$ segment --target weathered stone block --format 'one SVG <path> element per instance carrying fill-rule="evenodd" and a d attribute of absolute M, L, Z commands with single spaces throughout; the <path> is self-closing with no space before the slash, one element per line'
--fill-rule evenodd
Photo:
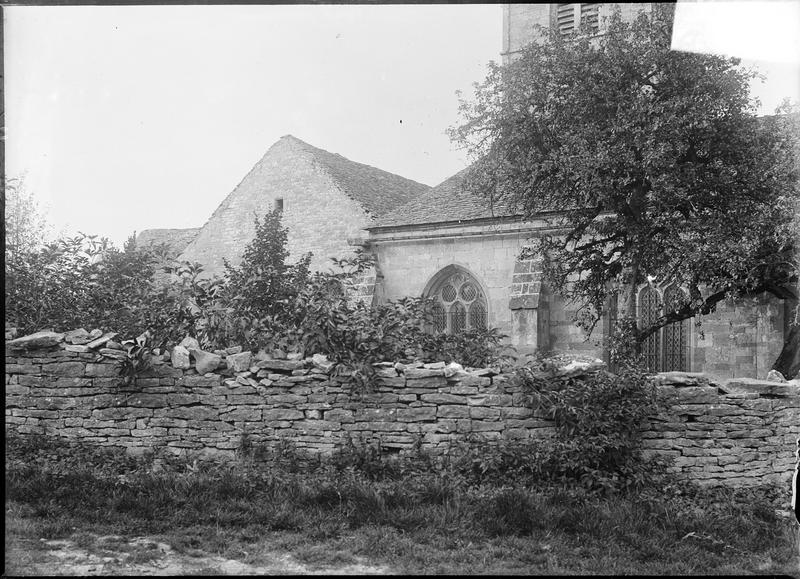
<path fill-rule="evenodd" d="M 467 403 L 471 406 L 492 406 L 499 407 L 512 405 L 512 396 L 505 394 L 485 394 L 481 395 L 468 396 Z"/>
<path fill-rule="evenodd" d="M 89 347 L 85 345 L 73 344 L 67 344 L 64 349 L 69 352 L 82 353 L 86 353 L 90 351 Z"/>
<path fill-rule="evenodd" d="M 288 405 L 293 406 L 306 401 L 306 397 L 293 394 L 272 394 L 264 397 L 264 403 L 271 405 Z"/>
<path fill-rule="evenodd" d="M 127 358 L 126 352 L 111 348 L 100 348 L 98 351 L 102 356 L 119 360 Z"/>
<path fill-rule="evenodd" d="M 177 369 L 189 369 L 191 365 L 190 353 L 188 349 L 180 345 L 176 345 L 173 349 L 170 357 L 172 366 Z"/>
<path fill-rule="evenodd" d="M 5 387 L 6 396 L 27 396 L 30 392 L 31 388 L 29 386 L 25 386 L 14 384 L 7 384 Z"/>
<path fill-rule="evenodd" d="M 344 430 L 356 430 L 378 432 L 386 432 L 384 431 L 395 432 L 406 430 L 406 426 L 404 423 L 384 421 L 372 421 L 370 422 L 356 422 L 352 424 L 342 424 L 341 428 Z"/>
<path fill-rule="evenodd" d="M 86 344 L 89 349 L 96 349 L 104 345 L 118 335 L 116 332 L 110 332 L 103 334 L 99 337 Z"/>
<path fill-rule="evenodd" d="M 324 420 L 305 419 L 296 421 L 293 425 L 293 428 L 298 429 L 304 433 L 311 431 L 329 431 L 338 430 L 342 427 L 339 422 Z"/>
<path fill-rule="evenodd" d="M 405 378 L 408 380 L 417 380 L 426 378 L 439 377 L 443 378 L 442 382 L 447 383 L 444 379 L 444 367 L 440 368 L 406 368 L 404 372 Z"/>
<path fill-rule="evenodd" d="M 437 412 L 437 418 L 470 418 L 470 408 L 465 405 L 439 405 Z"/>
<path fill-rule="evenodd" d="M 479 407 L 468 407 L 469 415 L 470 418 L 477 419 L 496 420 L 500 419 L 501 414 L 500 410 L 495 408 Z"/>
<path fill-rule="evenodd" d="M 729 380 L 720 387 L 725 391 L 732 393 L 756 393 L 761 396 L 780 397 L 787 397 L 800 396 L 800 385 L 793 384 L 789 382 L 783 383 L 761 380 L 739 378 Z"/>
<path fill-rule="evenodd" d="M 405 408 L 398 408 L 396 412 L 396 420 L 404 422 L 427 421 L 436 420 L 436 406 L 427 407 Z"/>
<path fill-rule="evenodd" d="M 302 411 L 291 409 L 265 409 L 263 412 L 263 420 L 266 422 L 288 420 L 295 420 L 302 419 L 304 416 Z"/>
<path fill-rule="evenodd" d="M 226 358 L 226 362 L 227 368 L 236 372 L 242 372 L 248 370 L 250 366 L 252 358 L 252 353 L 248 351 L 230 354 Z"/>
<path fill-rule="evenodd" d="M 5 367 L 5 372 L 8 374 L 41 374 L 41 365 L 37 365 L 24 363 L 21 364 L 7 363 Z"/>
<path fill-rule="evenodd" d="M 49 331 L 42 331 L 8 341 L 5 345 L 12 350 L 45 348 L 57 345 L 64 340 L 66 334 Z"/>
<path fill-rule="evenodd" d="M 353 411 L 344 409 L 334 408 L 336 409 L 326 410 L 324 413 L 324 419 L 329 421 L 333 421 L 343 423 L 352 423 L 355 421 Z"/>
<path fill-rule="evenodd" d="M 394 421 L 396 418 L 396 409 L 380 408 L 364 408 L 357 410 L 354 414 L 355 421 Z"/>
<path fill-rule="evenodd" d="M 255 363 L 260 368 L 289 372 L 304 367 L 304 362 L 300 360 L 261 360 Z"/>
<path fill-rule="evenodd" d="M 399 397 L 397 394 L 389 393 L 368 393 L 363 396 L 363 401 L 372 404 L 393 404 L 399 401 Z"/>
<path fill-rule="evenodd" d="M 387 387 L 394 389 L 403 389 L 406 385 L 406 379 L 402 376 L 397 377 L 379 377 L 376 384 Z"/>
<path fill-rule="evenodd" d="M 238 407 L 233 410 L 219 414 L 220 420 L 229 421 L 260 421 L 262 418 L 262 412 L 260 408 L 244 407 Z"/>
<path fill-rule="evenodd" d="M 222 361 L 222 356 L 198 349 L 191 349 L 190 353 L 195 360 L 195 368 L 198 373 L 202 375 L 215 371 Z"/>
<path fill-rule="evenodd" d="M 698 386 L 688 386 L 676 390 L 676 397 L 679 403 L 686 404 L 707 404 L 716 402 L 720 399 L 716 387 Z"/>
<path fill-rule="evenodd" d="M 171 393 L 166 396 L 166 403 L 171 406 L 180 406 L 187 405 L 196 404 L 200 403 L 200 396 L 197 394 L 178 393 L 174 394 Z"/>
<path fill-rule="evenodd" d="M 201 406 L 182 406 L 167 409 L 160 409 L 159 412 L 164 412 L 158 415 L 167 416 L 174 418 L 186 419 L 194 421 L 199 420 L 216 420 L 219 416 L 217 409 Z"/>
<path fill-rule="evenodd" d="M 52 364 L 46 364 L 42 366 L 42 374 L 63 377 L 81 377 L 84 373 L 85 365 L 83 362 L 75 361 L 73 362 L 63 362 Z"/>
<path fill-rule="evenodd" d="M 114 363 L 86 363 L 85 375 L 89 377 L 105 377 L 120 376 L 120 369 L 118 365 Z"/>
<path fill-rule="evenodd" d="M 122 407 L 113 407 L 111 408 L 96 409 L 92 413 L 92 417 L 99 420 L 105 420 L 128 419 L 134 418 L 149 417 L 153 415 L 153 410 L 148 408 Z"/>
<path fill-rule="evenodd" d="M 433 393 L 431 394 L 424 394 L 420 395 L 420 399 L 425 402 L 435 404 L 453 404 L 457 405 L 461 404 L 465 405 L 467 402 L 466 397 L 452 394 Z"/>
<path fill-rule="evenodd" d="M 37 375 L 21 375 L 13 377 L 17 379 L 13 383 L 14 383 L 35 388 L 33 394 L 38 395 L 44 394 L 42 390 L 50 387 L 54 380 L 51 378 L 47 378 Z"/>

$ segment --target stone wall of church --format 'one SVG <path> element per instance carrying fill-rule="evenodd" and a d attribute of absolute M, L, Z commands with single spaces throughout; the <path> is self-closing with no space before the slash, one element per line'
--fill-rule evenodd
<path fill-rule="evenodd" d="M 690 322 L 691 332 L 691 367 L 693 371 L 726 378 L 753 377 L 764 379 L 782 350 L 785 328 L 785 302 L 772 296 L 762 294 L 754 298 L 746 298 L 720 303 L 715 312 L 700 319 L 700 325 L 696 326 Z"/>
<path fill-rule="evenodd" d="M 579 351 L 599 357 L 602 353 L 571 321 L 575 312 L 558 297 L 550 297 L 545 305 L 550 307 L 548 320 L 546 311 L 539 311 L 536 303 L 512 307 L 512 288 L 522 276 L 531 276 L 530 270 L 524 273 L 514 272 L 521 248 L 529 243 L 530 232 L 494 232 L 491 226 L 464 229 L 447 237 L 448 230 L 443 228 L 426 232 L 426 237 L 389 241 L 376 234 L 371 237 L 371 251 L 376 255 L 381 276 L 377 288 L 377 299 L 383 301 L 409 296 L 421 296 L 432 278 L 445 267 L 455 264 L 468 270 L 484 289 L 488 304 L 488 325 L 510 336 L 510 342 L 522 354 L 531 353 L 536 349 L 542 336 L 547 336 L 548 347 L 561 351 Z M 524 288 L 527 296 L 534 290 Z"/>
<path fill-rule="evenodd" d="M 576 307 L 549 291 L 541 279 L 541 267 L 535 259 L 518 262 L 522 247 L 528 244 L 533 231 L 504 232 L 492 225 L 463 226 L 456 231 L 441 227 L 417 236 L 387 240 L 388 234 L 372 235 L 371 251 L 378 257 L 379 277 L 376 300 L 397 299 L 404 296 L 421 296 L 435 274 L 449 265 L 456 264 L 468 270 L 484 288 L 488 303 L 488 323 L 510 337 L 510 342 L 520 354 L 532 353 L 539 346 L 543 351 L 606 358 L 603 337 L 608 325 L 601 321 L 589 338 L 575 323 Z M 687 322 L 689 338 L 688 370 L 707 373 L 720 379 L 743 377 L 764 379 L 782 349 L 785 329 L 785 306 L 781 299 L 763 296 L 720 303 L 715 312 L 702 318 L 698 327 L 693 319 Z"/>

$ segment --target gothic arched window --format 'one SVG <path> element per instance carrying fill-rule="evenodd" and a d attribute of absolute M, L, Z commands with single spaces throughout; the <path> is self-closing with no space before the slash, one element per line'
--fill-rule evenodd
<path fill-rule="evenodd" d="M 638 312 L 639 324 L 641 328 L 645 328 L 651 325 L 660 316 L 661 302 L 660 295 L 656 289 L 650 286 L 647 286 L 639 292 L 638 307 Z M 659 371 L 659 344 L 660 332 L 655 332 L 648 337 L 642 344 L 642 352 L 646 367 L 651 371 Z"/>
<path fill-rule="evenodd" d="M 663 336 L 663 371 L 684 371 L 688 369 L 688 319 L 666 325 L 662 330 Z M 664 302 L 666 314 L 677 310 L 684 305 L 687 296 L 683 290 L 675 285 L 671 285 L 664 290 Z"/>
<path fill-rule="evenodd" d="M 476 279 L 462 268 L 455 266 L 449 266 L 437 274 L 433 279 L 426 296 L 434 299 L 433 312 L 433 331 L 457 334 L 470 329 L 487 328 L 488 309 L 485 295 Z"/>
<path fill-rule="evenodd" d="M 641 346 L 646 366 L 651 372 L 672 371 L 689 371 L 688 354 L 689 343 L 688 336 L 688 325 L 686 320 L 681 320 L 667 325 L 650 335 Z M 685 303 L 686 293 L 676 285 L 672 284 L 663 291 L 663 300 L 658 290 L 651 286 L 646 286 L 638 294 L 638 312 L 639 326 L 643 328 L 648 327 L 662 315 L 662 303 L 664 312 L 675 311 Z"/>

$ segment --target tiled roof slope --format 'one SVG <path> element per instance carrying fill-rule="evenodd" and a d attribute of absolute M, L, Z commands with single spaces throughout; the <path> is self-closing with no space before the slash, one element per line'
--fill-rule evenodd
<path fill-rule="evenodd" d="M 368 165 L 352 161 L 340 155 L 314 147 L 288 134 L 283 139 L 293 140 L 312 155 L 318 165 L 325 170 L 346 195 L 358 203 L 372 215 L 377 217 L 385 214 L 428 191 L 432 187 Z"/>
<path fill-rule="evenodd" d="M 187 228 L 185 229 L 150 229 L 139 232 L 136 237 L 137 246 L 142 247 L 152 243 L 156 246 L 164 242 L 168 245 L 170 255 L 174 257 L 180 254 L 196 237 L 201 228 Z"/>
<path fill-rule="evenodd" d="M 513 215 L 503 205 L 490 206 L 489 200 L 467 191 L 464 186 L 464 180 L 469 168 L 466 168 L 425 193 L 401 206 L 394 211 L 383 216 L 370 228 L 430 224 L 435 223 L 456 222 Z"/>

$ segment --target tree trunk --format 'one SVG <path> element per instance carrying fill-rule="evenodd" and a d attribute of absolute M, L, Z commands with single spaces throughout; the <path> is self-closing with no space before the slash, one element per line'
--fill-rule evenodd
<path fill-rule="evenodd" d="M 800 371 L 800 325 L 794 325 L 791 329 L 780 354 L 771 369 L 778 371 L 788 380 L 794 379 Z"/>
<path fill-rule="evenodd" d="M 640 345 L 638 341 L 638 330 L 636 322 L 636 289 L 637 269 L 633 267 L 627 267 L 623 270 L 617 292 L 617 307 L 615 327 L 611 329 L 612 334 L 610 345 L 612 353 L 611 357 L 612 367 L 617 369 L 622 364 L 634 360 L 639 353 Z"/>

